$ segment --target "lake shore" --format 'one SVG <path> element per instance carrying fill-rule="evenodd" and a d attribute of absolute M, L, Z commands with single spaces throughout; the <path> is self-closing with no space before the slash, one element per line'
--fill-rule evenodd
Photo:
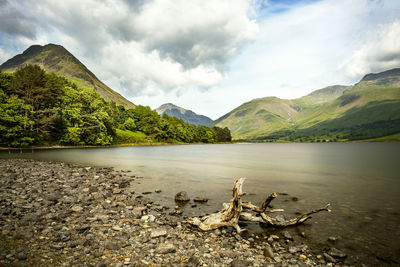
<path fill-rule="evenodd" d="M 237 234 L 230 227 L 208 232 L 203 232 L 185 223 L 179 207 L 167 207 L 160 203 L 155 203 L 149 196 L 158 192 L 156 184 L 153 192 L 135 192 L 135 184 L 140 183 L 141 178 L 128 171 L 105 168 L 85 167 L 61 163 L 43 162 L 20 159 L 0 160 L 0 210 L 0 264 L 16 266 L 175 266 L 274 266 L 278 264 L 282 266 L 326 265 L 331 266 L 344 266 L 342 259 L 346 258 L 339 250 L 333 249 L 317 256 L 298 236 L 291 236 L 287 231 L 280 235 Z"/>
<path fill-rule="evenodd" d="M 62 145 L 40 146 L 24 147 L 19 148 L 17 147 L 1 147 L 0 145 L 0 151 L 29 151 L 27 152 L 31 154 L 32 150 L 41 150 L 64 149 L 71 149 L 94 148 L 104 148 L 121 147 L 144 146 L 163 146 L 186 145 L 196 145 L 219 144 L 232 144 L 237 143 L 233 141 L 231 142 L 208 143 L 165 143 L 161 142 L 143 143 L 135 143 L 119 144 L 102 146 L 86 145 L 78 145 L 74 146 Z"/>

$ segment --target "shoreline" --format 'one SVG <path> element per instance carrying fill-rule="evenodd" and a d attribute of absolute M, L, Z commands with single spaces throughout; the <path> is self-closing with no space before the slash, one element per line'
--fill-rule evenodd
<path fill-rule="evenodd" d="M 149 192 L 135 192 L 135 186 L 141 179 L 128 171 L 109 168 L 87 167 L 76 165 L 20 159 L 0 159 L 0 208 L 0 262 L 8 265 L 29 266 L 33 265 L 102 266 L 202 266 L 272 266 L 276 264 L 301 266 L 310 265 L 344 266 L 342 254 L 327 252 L 320 255 L 315 254 L 298 236 L 291 236 L 286 233 L 277 235 L 238 234 L 230 227 L 204 232 L 187 224 L 181 215 L 179 207 L 167 207 L 152 200 Z M 155 184 L 153 194 L 157 194 Z"/>
<path fill-rule="evenodd" d="M 71 149 L 94 148 L 106 148 L 121 147 L 144 146 L 164 146 L 187 145 L 201 145 L 224 144 L 234 144 L 237 142 L 222 142 L 220 143 L 139 143 L 119 144 L 115 145 L 97 146 L 90 145 L 68 146 L 60 145 L 44 146 L 20 147 L 0 147 L 0 151 L 5 151 L 36 150 L 40 150 L 63 149 Z"/>

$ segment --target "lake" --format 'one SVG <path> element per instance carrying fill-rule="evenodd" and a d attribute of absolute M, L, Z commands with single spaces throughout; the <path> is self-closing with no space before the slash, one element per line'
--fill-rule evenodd
<path fill-rule="evenodd" d="M 316 250 L 333 246 L 342 250 L 348 254 L 349 262 L 362 262 L 375 265 L 400 263 L 400 143 L 271 143 L 255 144 L 247 143 L 240 144 L 156 146 L 74 149 L 35 150 L 33 155 L 29 149 L 22 154 L 14 152 L 10 155 L 4 151 L 0 154 L 0 158 L 15 157 L 33 158 L 38 160 L 67 162 L 81 165 L 113 167 L 117 169 L 131 170 L 136 176 L 140 176 L 135 189 L 136 193 L 161 189 L 162 193 L 152 194 L 152 198 L 162 205 L 174 207 L 173 197 L 178 191 L 186 190 L 191 198 L 198 196 L 209 198 L 209 202 L 192 208 L 190 204 L 185 207 L 184 215 L 189 216 L 199 215 L 219 210 L 222 203 L 230 201 L 234 178 L 247 177 L 243 190 L 249 194 L 244 199 L 259 205 L 271 192 L 282 193 L 271 203 L 276 208 L 284 208 L 286 218 L 294 216 L 296 212 L 304 212 L 331 203 L 332 213 L 321 212 L 303 225 L 289 228 L 294 234 L 304 232 L 306 236 L 304 242 Z M 276 229 L 264 229 L 254 225 L 246 225 L 250 231 L 259 233 L 280 231 Z M 331 244 L 326 240 L 331 236 L 338 238 L 335 244 Z"/>

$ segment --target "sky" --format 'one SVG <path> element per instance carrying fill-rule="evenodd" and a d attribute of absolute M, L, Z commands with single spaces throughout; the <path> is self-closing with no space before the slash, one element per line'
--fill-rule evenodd
<path fill-rule="evenodd" d="M 62 45 L 80 60 L 104 83 L 136 104 L 147 105 L 154 109 L 165 103 L 172 103 L 211 118 L 216 119 L 242 104 L 255 98 L 274 96 L 289 99 L 300 97 L 323 87 L 337 84 L 350 85 L 359 81 L 365 74 L 400 67 L 400 0 L 392 0 L 240 0 L 60 0 L 0 0 L 0 64 L 17 54 L 21 53 L 31 45 L 53 43 Z"/>

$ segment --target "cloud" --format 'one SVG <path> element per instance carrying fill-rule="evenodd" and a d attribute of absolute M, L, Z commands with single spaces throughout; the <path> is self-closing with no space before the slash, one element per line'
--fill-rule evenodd
<path fill-rule="evenodd" d="M 93 0 L 81 1 L 75 0 L 63 1 L 43 0 L 39 2 L 33 1 L 25 1 L 15 4 L 16 10 L 26 10 L 29 16 L 37 18 L 31 30 L 52 35 L 52 41 L 63 45 L 80 59 L 102 79 L 111 86 L 127 96 L 137 96 L 143 94 L 155 95 L 157 92 L 178 90 L 182 92 L 189 87 L 205 90 L 223 80 L 228 70 L 228 64 L 248 42 L 255 39 L 258 29 L 258 24 L 247 16 L 251 3 L 247 0 L 226 0 L 214 1 L 192 0 L 171 0 L 135 1 L 121 0 L 107 1 Z M 30 34 L 15 29 L 13 34 L 28 36 Z M 24 18 L 21 14 L 15 19 L 24 24 Z"/>
<path fill-rule="evenodd" d="M 11 35 L 19 35 L 30 38 L 34 38 L 36 33 L 34 27 L 32 27 L 32 23 L 34 19 L 27 17 L 23 13 L 13 6 L 11 2 L 7 0 L 0 0 L 0 32 L 2 32 Z"/>
<path fill-rule="evenodd" d="M 371 72 L 378 72 L 397 67 L 400 67 L 400 20 L 397 20 L 391 23 L 380 25 L 378 28 L 370 32 L 368 40 L 360 48 L 353 52 L 352 56 L 347 60 L 342 63 L 340 67 L 345 70 L 348 75 L 352 77 L 359 77 Z"/>

